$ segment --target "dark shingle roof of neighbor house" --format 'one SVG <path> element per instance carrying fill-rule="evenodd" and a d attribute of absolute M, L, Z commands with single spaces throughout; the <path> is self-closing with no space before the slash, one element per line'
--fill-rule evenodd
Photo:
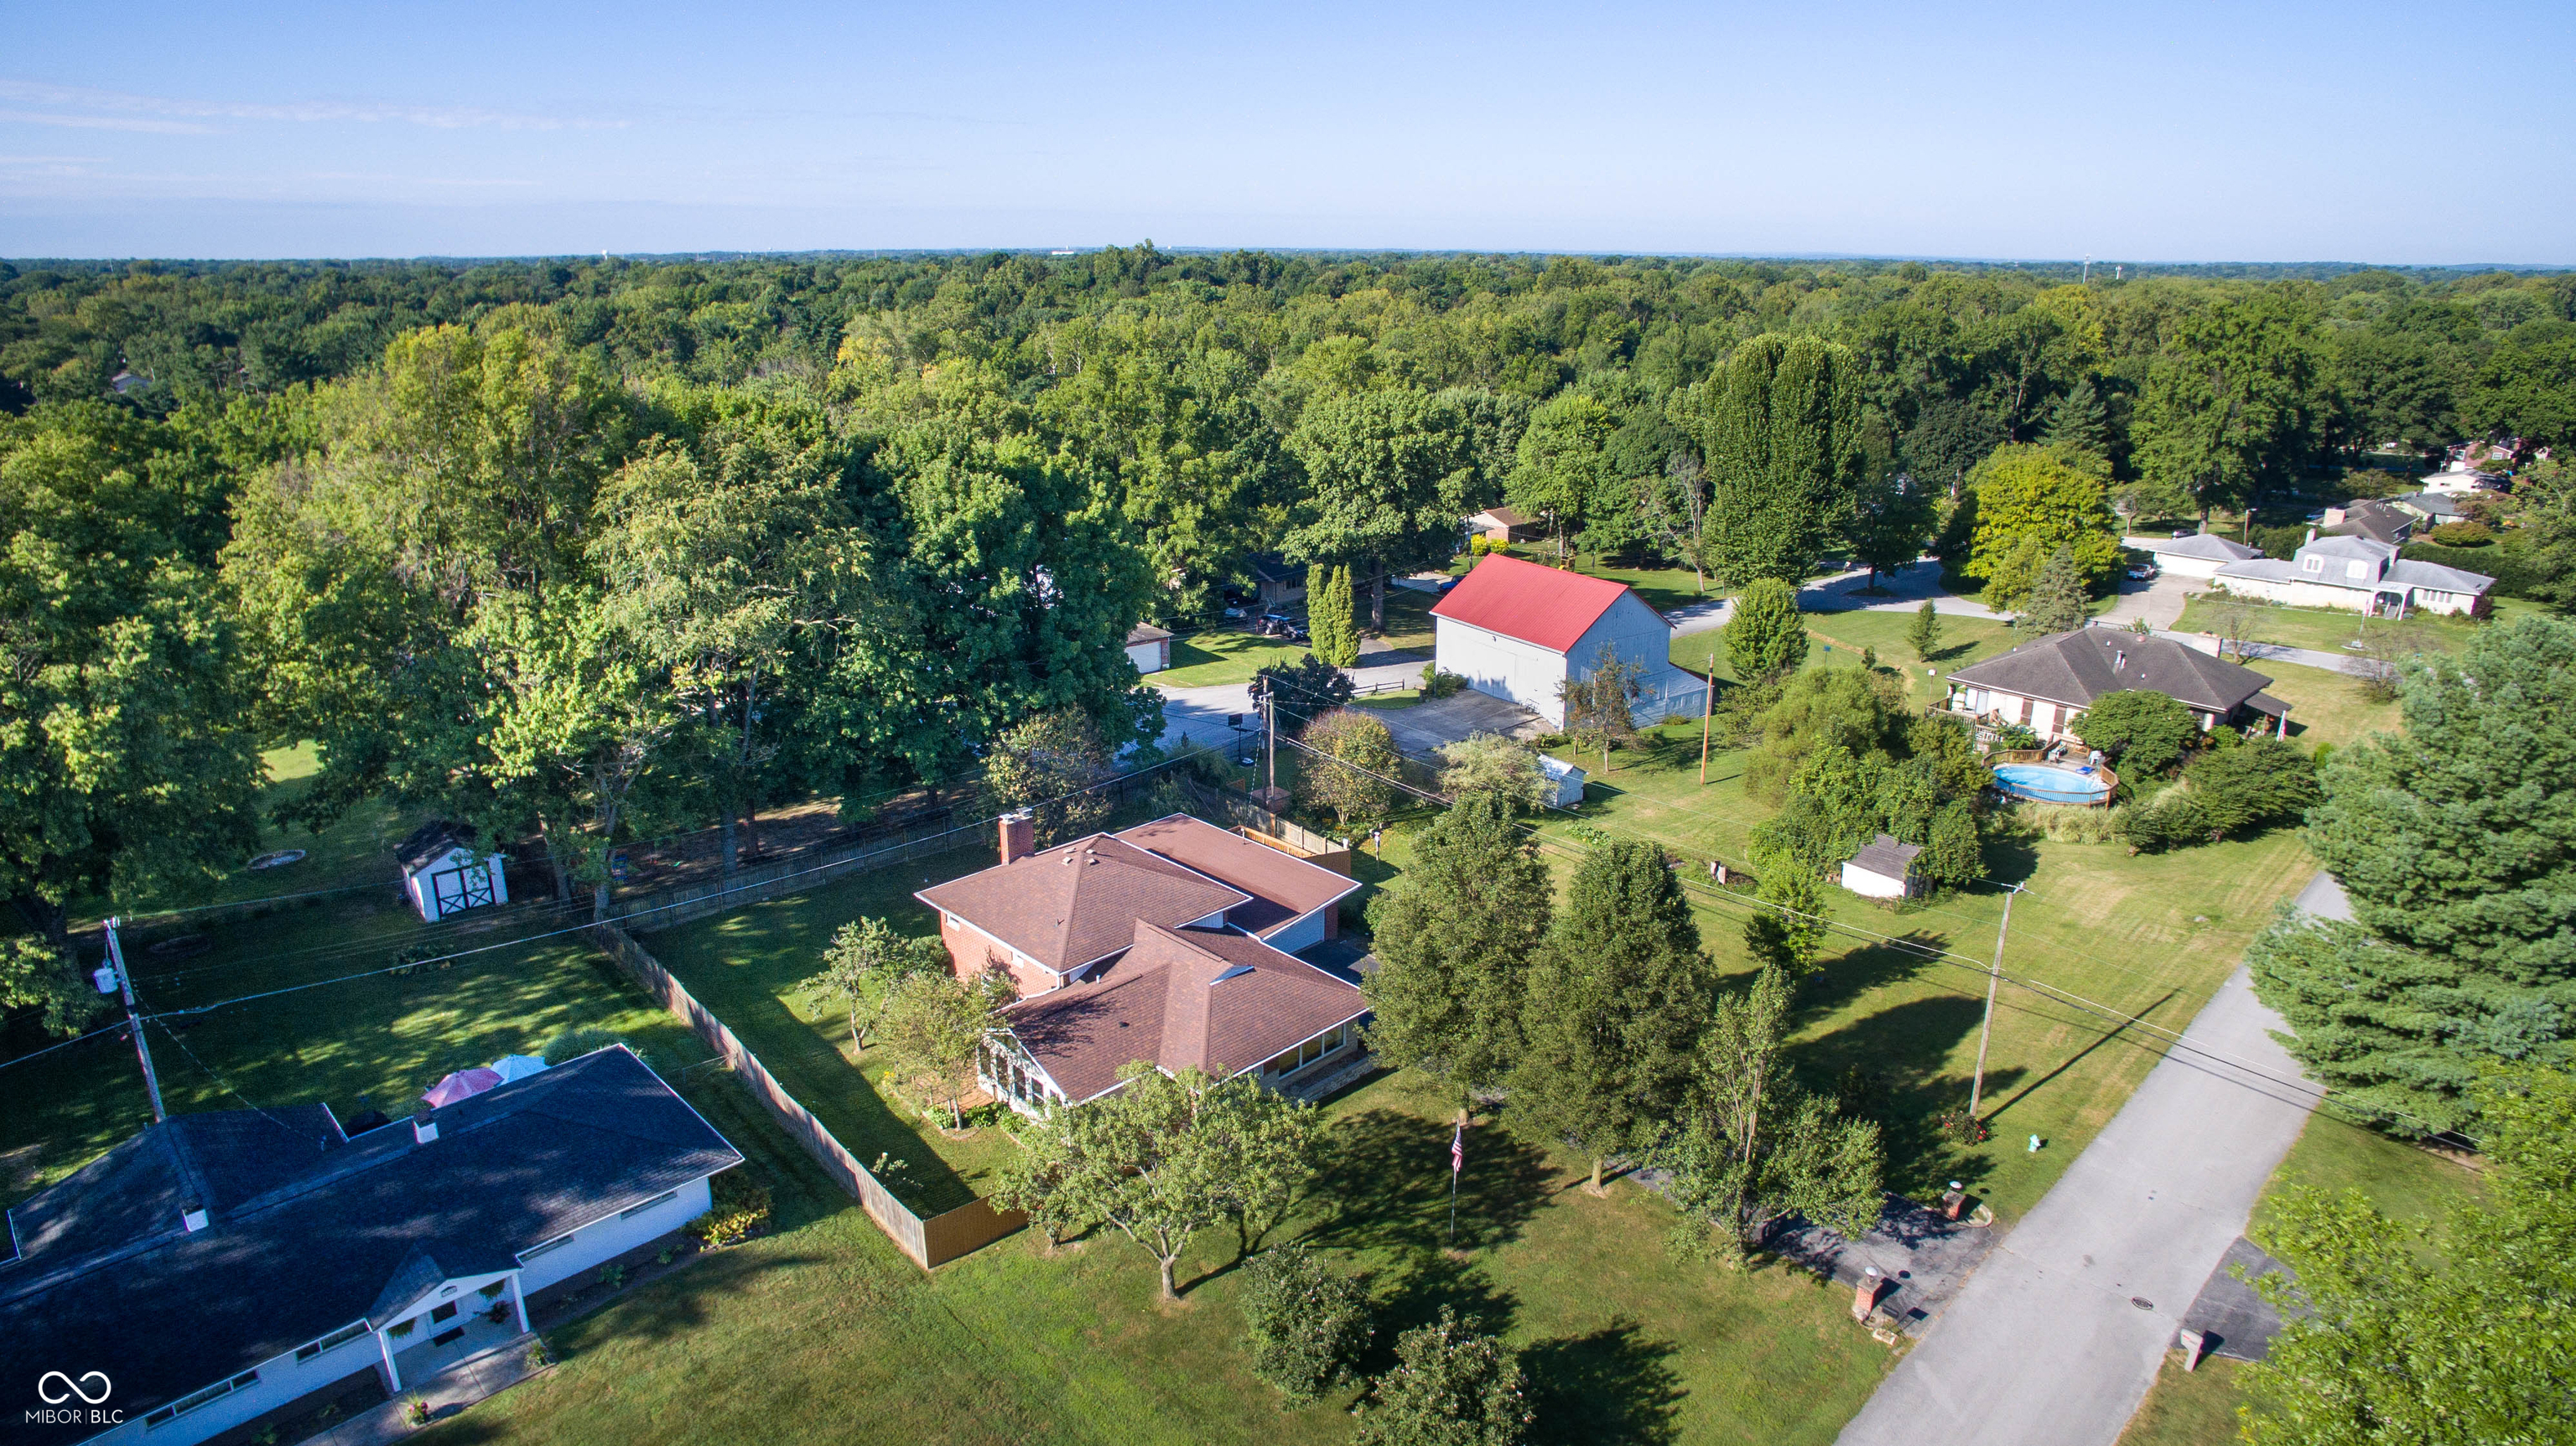
<path fill-rule="evenodd" d="M 2087 708 L 2103 694 L 2127 690 L 2158 691 L 2224 718 L 2273 679 L 2219 659 L 2169 639 L 2112 628 L 2086 628 L 2042 638 L 1951 673 L 1952 681 Z"/>
<path fill-rule="evenodd" d="M 2189 536 L 2169 539 L 2147 539 L 2143 545 L 2148 550 L 2161 556 L 2176 556 L 2224 562 L 2263 557 L 2264 550 L 2208 533 L 2196 533 Z"/>
<path fill-rule="evenodd" d="M 423 825 L 404 838 L 394 847 L 397 861 L 406 873 L 414 872 L 459 846 L 471 846 L 473 831 L 451 821 L 437 820 Z"/>
<path fill-rule="evenodd" d="M 2454 496 L 2433 492 L 2419 492 L 2385 499 L 2390 506 L 2415 513 L 2431 522 L 2440 523 L 2459 520 L 2465 515 Z"/>
<path fill-rule="evenodd" d="M 1909 873 L 1917 858 L 1923 851 L 1923 846 L 1901 842 L 1890 835 L 1880 833 L 1868 844 L 1863 846 L 1848 862 L 1859 869 L 1888 878 L 1903 880 Z"/>
<path fill-rule="evenodd" d="M 917 892 L 915 896 L 934 908 L 959 917 L 1048 968 L 1064 973 L 1130 946 L 1134 922 L 1142 919 L 1173 928 L 1252 901 L 1251 894 L 1225 885 L 1148 850 L 1102 832 Z"/>
<path fill-rule="evenodd" d="M 2388 545 L 2404 542 L 2420 520 L 2416 515 L 2375 500 L 2356 500 L 2343 510 L 2342 521 L 2320 530 L 2320 536 L 2355 536 Z"/>
<path fill-rule="evenodd" d="M 327 1119 L 320 1107 L 180 1116 L 140 1133 L 10 1212 L 25 1254 L 0 1268 L 0 1381 L 32 1382 L 45 1370 L 106 1371 L 126 1420 L 387 1308 L 388 1292 L 422 1276 L 425 1261 L 446 1276 L 509 1271 L 518 1251 L 738 1163 L 742 1155 L 630 1052 L 614 1046 L 432 1112 L 440 1135 L 425 1146 L 401 1123 L 324 1145 L 312 1132 Z M 192 1234 L 182 1227 L 180 1204 L 207 1207 L 210 1223 Z"/>
<path fill-rule="evenodd" d="M 1094 978 L 1011 1005 L 1004 1015 L 1014 1035 L 1074 1104 L 1093 1098 L 1116 1086 L 1118 1071 L 1135 1060 L 1149 1061 L 1171 1071 L 1193 1066 L 1220 1078 L 1258 1066 L 1288 1049 L 1367 1011 L 1359 989 L 1325 971 L 1232 929 L 1169 929 L 1138 919 L 1127 952 Z"/>
<path fill-rule="evenodd" d="M 1508 506 L 1498 505 L 1483 509 L 1478 515 L 1489 518 L 1495 523 L 1508 527 L 1523 527 L 1531 524 L 1531 519 L 1524 517 Z"/>

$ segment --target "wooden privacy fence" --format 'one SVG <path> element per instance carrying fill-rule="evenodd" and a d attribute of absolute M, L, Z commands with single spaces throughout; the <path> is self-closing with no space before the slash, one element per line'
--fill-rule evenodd
<path fill-rule="evenodd" d="M 842 1188 L 849 1192 L 905 1256 L 924 1269 L 961 1257 L 1024 1226 L 1025 1214 L 997 1210 L 984 1198 L 929 1218 L 919 1217 L 890 1191 L 797 1100 L 729 1029 L 689 993 L 642 945 L 611 921 L 591 928 L 592 940 L 667 1009 L 682 1020 L 726 1060 L 770 1115 Z"/>

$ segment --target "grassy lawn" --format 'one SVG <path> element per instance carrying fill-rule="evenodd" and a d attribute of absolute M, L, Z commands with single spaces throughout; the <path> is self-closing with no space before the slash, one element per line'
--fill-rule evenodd
<path fill-rule="evenodd" d="M 2203 1358 L 2196 1371 L 2185 1372 L 2179 1352 L 2169 1352 L 2150 1391 L 2119 1439 L 2119 1446 L 2221 1446 L 2241 1440 L 2237 1409 L 2243 1398 L 2236 1379 L 2242 1363 L 2220 1357 Z"/>
<path fill-rule="evenodd" d="M 1294 663 L 1307 652 L 1306 646 L 1259 636 L 1238 628 L 1232 627 L 1206 630 L 1173 640 L 1172 667 L 1151 676 L 1150 682 L 1157 687 L 1196 687 L 1247 682 L 1264 666 Z"/>
<path fill-rule="evenodd" d="M 1930 962 L 1885 945 L 1850 943 L 1802 993 L 1796 1051 L 1799 1070 L 1812 1085 L 1829 1089 L 1852 1067 L 1874 1077 L 1896 1190 L 1926 1199 L 1947 1179 L 1962 1179 L 2007 1218 L 2033 1205 L 2161 1057 L 2156 1041 L 2073 1007 L 2009 988 L 1999 997 L 1984 1096 L 1996 1138 L 1972 1149 L 1946 1143 L 1929 1129 L 1933 1117 L 1966 1101 L 1977 1046 L 1985 961 L 1992 958 L 2003 893 L 1991 887 L 1891 910 L 1835 889 L 1827 892 L 1836 918 L 1857 927 L 1966 957 Z M 2236 966 L 2249 939 L 2268 923 L 2272 904 L 2302 887 L 2315 868 L 2290 830 L 2254 839 L 2134 858 L 2119 847 L 2004 838 L 1988 846 L 1992 879 L 2027 885 L 2014 910 L 2005 971 L 2046 981 L 2116 1011 L 2179 1031 Z M 1704 940 L 1725 972 L 1750 975 L 1740 933 L 1752 907 L 1705 885 L 1704 860 L 1745 865 L 1749 832 L 1772 808 L 1742 791 L 1742 753 L 1717 752 L 1699 785 L 1697 727 L 1677 724 L 1651 731 L 1652 748 L 1619 753 L 1605 778 L 1596 758 L 1559 754 L 1596 771 L 1582 818 L 1548 823 L 1542 833 L 1579 847 L 1581 826 L 1658 842 L 1688 858 Z M 1390 839 L 1390 858 L 1401 861 L 1404 839 Z"/>
<path fill-rule="evenodd" d="M 912 1268 L 766 1124 L 727 1078 L 694 1091 L 713 1120 L 777 1179 L 782 1229 L 655 1283 L 553 1334 L 562 1367 L 436 1428 L 426 1442 L 588 1443 L 663 1439 L 707 1426 L 707 1382 L 723 1382 L 723 1438 L 744 1441 L 1175 1443 L 1346 1441 L 1351 1390 L 1293 1410 L 1245 1371 L 1232 1233 L 1204 1234 L 1183 1262 L 1184 1302 L 1158 1307 L 1151 1262 L 1121 1236 L 1098 1233 L 1050 1257 L 1028 1231 L 927 1275 Z M 1575 1189 L 1577 1169 L 1492 1128 L 1470 1131 L 1456 1251 L 1443 1250 L 1449 1129 L 1437 1102 L 1383 1077 L 1330 1104 L 1324 1178 L 1302 1212 L 1271 1239 L 1306 1238 L 1336 1268 L 1366 1276 L 1380 1308 L 1367 1371 L 1386 1368 L 1396 1334 L 1450 1304 L 1475 1311 L 1523 1352 L 1543 1442 L 1829 1443 L 1893 1360 L 1845 1316 L 1846 1293 L 1780 1268 L 1741 1273 L 1671 1264 L 1660 1247 L 1669 1209 L 1626 1183 L 1597 1200 Z"/>
<path fill-rule="evenodd" d="M 2292 705 L 2288 737 L 2312 750 L 2321 743 L 2342 747 L 2372 733 L 2399 731 L 2402 719 L 2397 702 L 2372 700 L 2359 679 L 2322 669 L 2271 660 L 2260 668 L 2274 680 L 2263 690 Z"/>
<path fill-rule="evenodd" d="M 2253 641 L 2345 654 L 2345 644 L 2355 639 L 2366 621 L 2356 612 L 2334 609 L 2262 605 L 2254 607 Z M 2520 599 L 2492 599 L 2493 617 L 2487 621 L 2448 616 L 2420 615 L 2405 624 L 2429 649 L 2456 654 L 2481 627 L 2527 615 L 2546 615 L 2545 607 Z M 2216 632 L 2219 604 L 2205 593 L 2193 595 L 2175 629 L 2180 632 Z"/>

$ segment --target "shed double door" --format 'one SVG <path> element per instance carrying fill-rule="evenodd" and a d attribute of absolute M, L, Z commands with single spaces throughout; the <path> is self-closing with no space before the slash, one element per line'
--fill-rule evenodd
<path fill-rule="evenodd" d="M 494 901 L 490 869 L 486 864 L 468 868 L 441 870 L 430 875 L 433 899 L 439 916 L 469 908 L 492 905 Z"/>

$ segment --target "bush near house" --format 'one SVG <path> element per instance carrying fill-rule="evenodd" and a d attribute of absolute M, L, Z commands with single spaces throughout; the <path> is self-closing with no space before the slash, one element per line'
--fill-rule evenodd
<path fill-rule="evenodd" d="M 739 1242 L 768 1223 L 772 1212 L 772 1193 L 767 1183 L 752 1173 L 752 1166 L 744 1164 L 718 1174 L 710 1182 L 712 1201 L 710 1210 L 688 1224 L 687 1231 L 703 1245 L 710 1248 Z"/>

